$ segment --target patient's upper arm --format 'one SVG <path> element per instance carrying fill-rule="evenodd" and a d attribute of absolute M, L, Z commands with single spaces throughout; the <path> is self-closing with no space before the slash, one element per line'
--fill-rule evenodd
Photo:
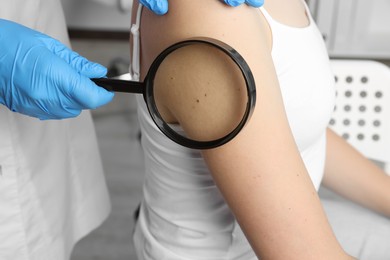
<path fill-rule="evenodd" d="M 176 42 L 190 38 L 202 36 L 214 38 L 229 44 L 243 56 L 253 73 L 257 90 L 257 103 L 251 119 L 245 128 L 232 141 L 218 148 L 204 151 L 203 155 L 216 183 L 257 255 L 269 259 L 311 259 L 313 255 L 322 256 L 326 259 L 336 259 L 335 255 L 342 255 L 323 212 L 318 197 L 298 151 L 288 123 L 278 82 L 271 55 L 271 34 L 266 21 L 258 10 L 244 5 L 233 9 L 216 0 L 170 0 L 169 14 L 162 16 L 157 16 L 145 9 L 142 16 L 141 29 L 141 40 L 142 56 L 141 60 L 142 74 L 144 76 L 153 60 L 163 49 Z M 189 90 L 196 85 L 192 82 L 201 81 L 212 74 L 217 87 L 223 87 L 230 84 L 225 71 L 216 71 L 200 58 L 199 63 L 205 67 L 205 71 L 194 73 L 190 68 L 182 70 L 177 75 L 180 82 L 189 86 Z M 195 129 L 183 106 L 174 106 L 175 102 L 186 102 L 175 96 L 167 95 L 162 102 L 171 120 L 178 122 L 190 132 Z M 176 69 L 181 57 L 179 57 L 169 65 Z M 159 80 L 157 84 L 168 85 L 169 80 Z M 190 78 L 197 79 L 192 81 L 186 81 Z"/>
<path fill-rule="evenodd" d="M 178 122 L 190 136 L 199 139 L 210 139 L 223 136 L 231 131 L 243 115 L 246 101 L 245 91 L 236 91 L 246 89 L 244 80 L 238 69 L 233 66 L 227 66 L 229 60 L 218 52 L 207 46 L 185 48 L 173 54 L 161 66 L 155 82 L 155 92 L 158 105 L 161 115 L 169 122 Z M 217 39 L 230 45 L 238 51 L 248 61 L 255 75 L 266 74 L 276 82 L 270 57 L 270 36 L 268 28 L 258 10 L 244 6 L 237 8 L 227 7 L 219 1 L 209 1 L 206 6 L 203 1 L 184 1 L 172 0 L 170 4 L 170 12 L 164 16 L 157 16 L 145 9 L 142 16 L 141 29 L 142 59 L 142 75 L 145 75 L 153 60 L 161 51 L 173 43 L 195 37 L 208 37 Z M 197 96 L 200 87 L 206 88 L 201 97 Z M 268 57 L 268 62 L 263 58 L 264 54 Z M 191 63 L 191 67 L 187 65 L 189 59 Z"/>

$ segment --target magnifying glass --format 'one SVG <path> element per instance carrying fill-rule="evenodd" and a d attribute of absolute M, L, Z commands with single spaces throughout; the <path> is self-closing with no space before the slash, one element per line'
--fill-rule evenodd
<path fill-rule="evenodd" d="M 211 149 L 222 145 L 233 139 L 243 128 L 250 118 L 256 104 L 256 91 L 255 82 L 251 70 L 242 56 L 234 49 L 225 43 L 215 39 L 203 37 L 185 40 L 174 44 L 162 51 L 153 62 L 143 82 L 116 79 L 102 78 L 92 79 L 96 84 L 110 91 L 142 94 L 151 117 L 157 126 L 165 135 L 178 144 L 195 149 Z"/>

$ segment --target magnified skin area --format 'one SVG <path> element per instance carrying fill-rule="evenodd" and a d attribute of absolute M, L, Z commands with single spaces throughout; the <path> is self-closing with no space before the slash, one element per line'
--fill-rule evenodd
<path fill-rule="evenodd" d="M 247 92 L 244 78 L 239 68 L 231 59 L 228 55 L 215 47 L 202 43 L 197 43 L 180 48 L 168 55 L 159 68 L 156 75 L 154 83 L 154 90 L 156 103 L 159 111 L 166 122 L 171 123 L 178 123 L 183 129 L 188 137 L 200 141 L 208 141 L 220 138 L 228 134 L 234 130 L 243 118 L 248 100 Z"/>

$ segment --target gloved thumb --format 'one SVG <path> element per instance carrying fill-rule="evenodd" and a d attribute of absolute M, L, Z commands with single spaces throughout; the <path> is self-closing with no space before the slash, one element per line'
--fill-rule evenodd
<path fill-rule="evenodd" d="M 108 91 L 98 86 L 94 83 L 88 78 L 82 75 L 78 75 L 77 77 L 72 80 L 69 84 L 71 84 L 70 89 L 72 89 L 69 99 L 73 100 L 79 104 L 83 109 L 95 109 L 108 103 L 113 99 L 114 93 Z"/>
<path fill-rule="evenodd" d="M 225 3 L 231 6 L 235 7 L 240 5 L 244 3 L 245 3 L 250 6 L 255 7 L 260 7 L 264 4 L 264 0 L 224 0 Z"/>
<path fill-rule="evenodd" d="M 263 6 L 264 2 L 264 0 L 245 0 L 245 3 L 253 7 L 259 7 Z"/>
<path fill-rule="evenodd" d="M 145 6 L 149 9 L 153 11 L 155 14 L 159 15 L 163 15 L 167 13 L 168 11 L 168 0 L 140 0 L 140 3 Z"/>
<path fill-rule="evenodd" d="M 244 3 L 246 1 L 244 0 L 224 0 L 225 3 L 231 6 L 235 7 L 240 5 Z"/>

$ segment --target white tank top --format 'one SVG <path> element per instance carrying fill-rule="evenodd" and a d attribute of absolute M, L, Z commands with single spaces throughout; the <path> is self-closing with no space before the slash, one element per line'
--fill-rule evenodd
<path fill-rule="evenodd" d="M 148 113 L 144 100 L 138 97 L 139 119 L 142 131 L 142 143 L 145 155 L 145 170 L 144 197 L 134 239 L 139 259 L 179 260 L 215 260 L 242 260 L 257 259 L 246 239 L 217 188 L 199 151 L 186 148 L 176 144 L 162 134 L 154 124 Z M 305 28 L 289 27 L 274 20 L 263 7 L 259 9 L 267 20 L 272 31 L 273 43 L 272 55 L 280 85 L 289 122 L 297 145 L 314 185 L 318 189 L 323 175 L 326 139 L 325 132 L 334 104 L 334 80 L 329 65 L 329 59 L 321 35 L 305 6 L 311 23 Z M 139 59 L 136 54 L 135 66 L 138 71 Z"/>

